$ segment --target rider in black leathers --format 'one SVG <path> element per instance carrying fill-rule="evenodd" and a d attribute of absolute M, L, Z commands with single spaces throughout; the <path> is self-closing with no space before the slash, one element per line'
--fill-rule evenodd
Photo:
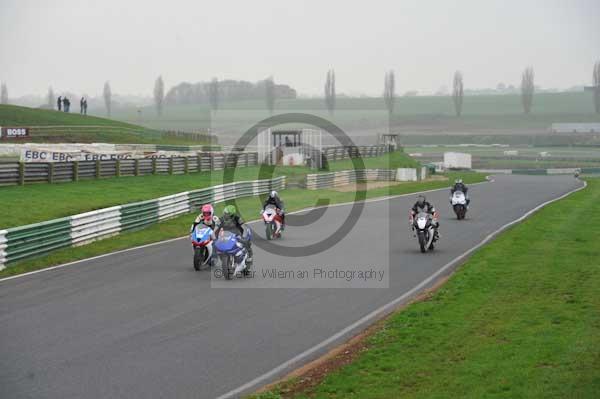
<path fill-rule="evenodd" d="M 282 221 L 282 229 L 285 225 L 285 214 L 283 201 L 279 198 L 278 193 L 275 191 L 271 191 L 269 195 L 263 204 L 263 212 L 268 205 L 272 205 L 276 207 L 279 211 Z"/>
<path fill-rule="evenodd" d="M 237 213 L 237 209 L 233 205 L 229 205 L 224 208 L 223 215 L 219 220 L 219 224 L 215 233 L 217 238 L 219 237 L 220 231 L 223 230 L 231 232 L 238 235 L 240 242 L 244 245 L 248 252 L 248 257 L 245 262 L 249 265 L 251 265 L 253 261 L 253 251 L 251 243 L 249 239 L 248 228 L 242 219 Z"/>
<path fill-rule="evenodd" d="M 411 209 L 411 218 L 410 220 L 411 224 L 411 228 L 415 228 L 412 223 L 414 216 L 419 213 L 424 212 L 429 214 L 433 217 L 436 212 L 435 207 L 430 203 L 426 199 L 424 195 L 419 195 L 417 201 Z M 438 230 L 439 228 L 439 222 L 435 221 L 434 222 L 432 218 L 432 225 L 433 223 L 435 234 L 433 239 L 438 240 L 440 237 Z"/>
<path fill-rule="evenodd" d="M 455 191 L 460 191 L 464 193 L 467 207 L 469 206 L 470 200 L 468 193 L 468 188 L 463 182 L 461 178 L 455 180 L 455 184 L 454 185 L 451 189 L 451 195 L 453 195 Z"/>

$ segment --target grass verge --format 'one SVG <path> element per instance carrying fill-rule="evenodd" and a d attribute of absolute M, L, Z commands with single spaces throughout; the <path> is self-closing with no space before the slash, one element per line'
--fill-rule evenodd
<path fill-rule="evenodd" d="M 0 273 L 0 278 L 23 273 L 73 261 L 79 260 L 137 246 L 183 236 L 188 232 L 194 215 L 186 214 L 148 227 L 144 229 L 125 233 L 86 245 L 61 249 L 40 257 L 25 260 L 12 264 Z M 285 201 L 287 211 L 299 210 L 315 205 L 318 199 L 327 199 L 332 203 L 351 202 L 355 196 L 355 192 L 341 192 L 333 190 L 316 190 L 312 191 L 299 189 L 283 190 L 280 194 Z M 404 194 L 449 187 L 448 181 L 428 181 L 424 182 L 409 182 L 370 190 L 366 192 L 367 198 Z M 262 207 L 262 198 L 256 197 L 247 197 L 238 200 L 236 203 L 242 216 L 247 220 L 258 219 L 258 210 Z M 474 173 L 461 175 L 466 183 L 472 183 L 484 181 L 486 175 Z M 219 214 L 225 204 L 218 204 L 215 208 Z M 450 174 L 449 176 L 452 180 L 456 175 Z"/>
<path fill-rule="evenodd" d="M 47 109 L 32 108 L 19 106 L 2 104 L 0 108 L 0 126 L 21 126 L 30 127 L 29 136 L 24 138 L 2 140 L 1 143 L 22 143 L 26 142 L 47 143 L 89 143 L 93 142 L 116 143 L 132 143 L 186 145 L 197 145 L 206 143 L 188 138 L 167 135 L 160 131 L 121 121 L 88 115 L 82 115 L 75 111 L 68 113 Z"/>
<path fill-rule="evenodd" d="M 127 203 L 157 198 L 161 196 L 223 184 L 224 170 L 177 175 L 152 175 L 133 177 L 123 177 L 52 184 L 38 184 L 0 187 L 0 229 L 4 229 L 48 220 Z M 236 181 L 263 179 L 283 175 L 288 176 L 288 182 L 300 182 L 306 174 L 315 172 L 305 167 L 248 167 L 236 169 L 234 177 Z M 363 159 L 366 168 L 384 168 L 415 167 L 419 164 L 402 152 L 394 152 L 378 157 Z M 350 160 L 330 162 L 330 170 L 352 169 L 352 164 Z"/>
<path fill-rule="evenodd" d="M 254 396 L 255 399 L 278 398 L 458 398 L 596 398 L 600 389 L 600 248 L 597 243 L 600 239 L 600 179 L 590 179 L 588 188 L 544 208 L 476 253 L 438 291 L 394 314 L 381 324 L 375 333 L 366 338 L 354 360 L 329 373 L 317 384 L 303 382 L 301 377 L 281 384 L 270 391 Z M 576 220 L 585 220 L 585 228 L 574 228 Z"/>

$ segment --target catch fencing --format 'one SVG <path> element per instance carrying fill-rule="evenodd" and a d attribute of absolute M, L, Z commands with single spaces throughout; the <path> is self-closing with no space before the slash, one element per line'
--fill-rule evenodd
<path fill-rule="evenodd" d="M 364 146 L 355 146 L 345 147 L 341 146 L 337 147 L 328 147 L 323 149 L 322 152 L 327 161 L 334 161 L 362 157 L 375 157 L 383 155 L 390 151 L 390 146 L 385 145 Z"/>
<path fill-rule="evenodd" d="M 315 190 L 320 189 L 337 187 L 357 183 L 369 181 L 417 181 L 425 179 L 427 175 L 427 168 L 423 167 L 421 168 L 375 169 L 367 169 L 347 170 L 328 173 L 312 174 L 307 175 L 305 181 L 305 187 L 310 190 Z"/>
<path fill-rule="evenodd" d="M 0 230 L 0 271 L 8 263 L 48 253 L 57 249 L 84 244 L 118 234 L 124 231 L 139 229 L 169 218 L 197 210 L 200 205 L 207 203 L 218 203 L 237 198 L 264 194 L 274 190 L 281 190 L 285 188 L 285 176 L 264 180 L 237 182 L 175 194 L 150 200 L 112 207 L 29 225 Z"/>
<path fill-rule="evenodd" d="M 75 181 L 82 179 L 92 179 L 125 176 L 138 176 L 154 174 L 180 174 L 216 170 L 221 170 L 225 168 L 242 167 L 257 165 L 259 155 L 255 152 L 222 153 L 206 152 L 196 156 L 180 157 L 101 160 L 91 161 L 57 162 L 41 163 L 26 163 L 20 162 L 0 163 L 0 185 L 21 185 L 33 183 L 49 183 Z"/>

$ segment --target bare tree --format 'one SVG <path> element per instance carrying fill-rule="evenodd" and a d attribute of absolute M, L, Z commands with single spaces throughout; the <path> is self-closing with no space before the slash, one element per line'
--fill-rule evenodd
<path fill-rule="evenodd" d="M 8 104 L 8 91 L 6 83 L 2 83 L 1 87 L 0 88 L 0 104 Z"/>
<path fill-rule="evenodd" d="M 388 133 L 391 133 L 392 120 L 392 116 L 394 111 L 396 97 L 395 94 L 395 76 L 394 71 L 390 70 L 391 71 L 385 73 L 384 80 L 384 91 L 383 95 L 385 103 L 388 113 Z"/>
<path fill-rule="evenodd" d="M 103 94 L 106 109 L 107 113 L 107 116 L 111 117 L 111 102 L 112 94 L 110 84 L 107 80 L 104 85 Z"/>
<path fill-rule="evenodd" d="M 334 69 L 329 69 L 326 75 L 326 80 L 324 88 L 325 99 L 325 103 L 328 110 L 330 114 L 333 114 L 335 109 L 336 101 L 335 75 Z"/>
<path fill-rule="evenodd" d="M 272 76 L 264 80 L 265 90 L 265 98 L 266 106 L 269 111 L 270 114 L 272 114 L 274 110 L 276 93 L 275 92 L 275 84 Z"/>
<path fill-rule="evenodd" d="M 522 101 L 523 109 L 525 114 L 529 114 L 531 110 L 535 88 L 534 81 L 534 71 L 532 67 L 527 67 L 524 71 L 522 75 L 521 89 Z"/>
<path fill-rule="evenodd" d="M 595 111 L 596 113 L 600 113 L 600 61 L 599 61 L 595 63 L 593 73 L 594 99 Z"/>
<path fill-rule="evenodd" d="M 460 71 L 456 71 L 454 75 L 453 86 L 453 100 L 455 109 L 456 117 L 460 117 L 462 113 L 464 92 L 463 80 L 463 76 Z"/>
<path fill-rule="evenodd" d="M 55 101 L 55 97 L 54 92 L 52 86 L 49 86 L 48 90 L 47 99 L 47 106 L 51 109 L 55 108 L 54 107 Z"/>
<path fill-rule="evenodd" d="M 161 75 L 156 79 L 154 89 L 154 99 L 157 112 L 158 116 L 162 116 L 164 99 L 164 83 Z"/>
<path fill-rule="evenodd" d="M 217 77 L 213 78 L 209 84 L 208 89 L 208 97 L 210 106 L 213 112 L 217 112 L 219 105 L 219 82 L 217 78 L 215 78 Z"/>

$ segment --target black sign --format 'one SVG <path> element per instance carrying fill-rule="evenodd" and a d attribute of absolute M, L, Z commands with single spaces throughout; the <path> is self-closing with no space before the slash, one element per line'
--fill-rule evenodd
<path fill-rule="evenodd" d="M 19 138 L 28 137 L 29 135 L 29 129 L 25 127 L 3 127 L 1 128 L 0 129 L 0 137 L 5 138 Z"/>

